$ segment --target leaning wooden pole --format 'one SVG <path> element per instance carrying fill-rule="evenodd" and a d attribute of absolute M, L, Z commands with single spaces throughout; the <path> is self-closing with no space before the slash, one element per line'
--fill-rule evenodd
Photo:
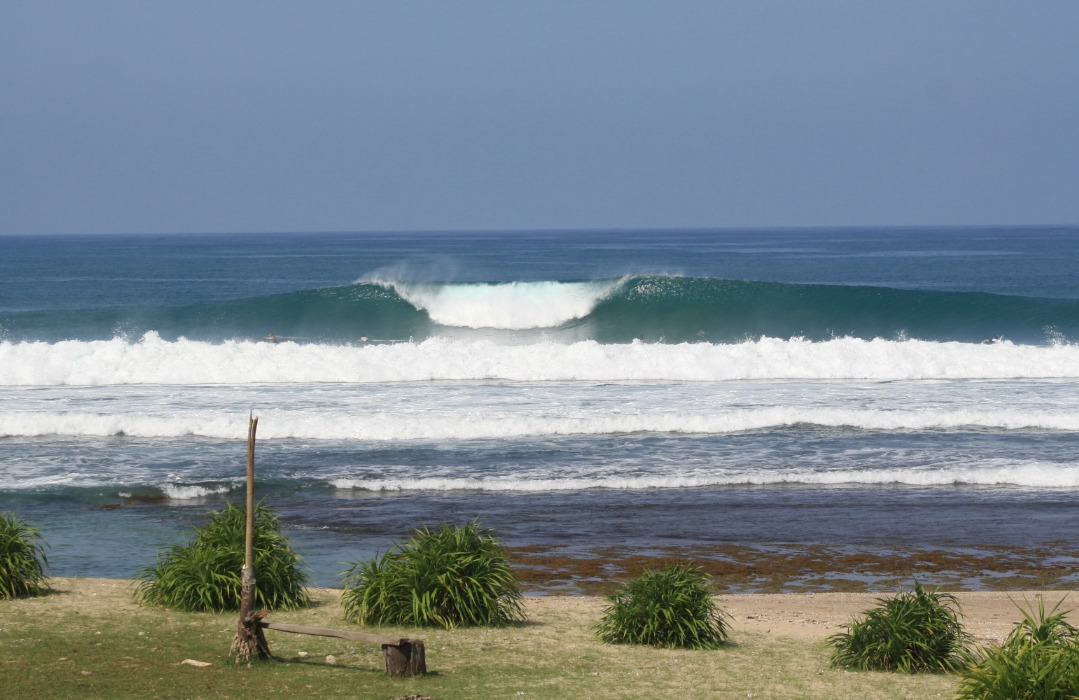
<path fill-rule="evenodd" d="M 251 415 L 249 419 L 246 488 L 246 519 L 244 564 L 241 571 L 241 599 L 240 614 L 231 650 L 231 654 L 237 663 L 248 662 L 253 656 L 262 659 L 272 658 L 260 624 L 265 613 L 256 609 L 256 582 L 253 557 L 255 508 L 254 499 L 254 460 L 255 440 L 258 418 Z"/>
<path fill-rule="evenodd" d="M 254 519 L 255 521 L 254 502 L 254 460 L 255 440 L 258 418 L 251 415 L 249 419 L 249 428 L 247 450 L 246 481 L 246 515 L 244 564 L 242 570 L 242 604 L 241 611 L 246 605 L 248 613 L 254 606 L 255 581 L 253 563 Z"/>

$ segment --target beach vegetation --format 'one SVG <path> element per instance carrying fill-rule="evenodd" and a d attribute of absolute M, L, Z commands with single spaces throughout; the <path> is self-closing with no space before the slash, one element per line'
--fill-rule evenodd
<path fill-rule="evenodd" d="M 820 645 L 804 637 L 747 628 L 717 657 L 717 653 L 659 650 L 646 646 L 602 644 L 593 631 L 604 602 L 588 597 L 552 595 L 524 597 L 530 623 L 495 629 L 477 627 L 456 629 L 385 627 L 379 633 L 402 638 L 423 638 L 429 674 L 410 678 L 389 677 L 384 671 L 384 653 L 379 645 L 336 638 L 265 631 L 276 661 L 237 669 L 228 649 L 237 621 L 235 613 L 194 613 L 134 604 L 128 580 L 52 578 L 49 583 L 59 594 L 17 599 L 0 604 L 0 696 L 13 699 L 124 698 L 287 698 L 293 699 L 430 697 L 439 700 L 613 698 L 621 700 L 681 700 L 727 698 L 856 698 L 860 700 L 927 700 L 954 697 L 957 677 L 935 674 L 852 673 L 830 667 Z M 321 628 L 341 627 L 341 589 L 309 589 L 316 604 L 304 609 L 274 614 L 275 621 Z M 771 599 L 755 610 L 764 617 L 782 618 L 799 601 Z M 806 630 L 819 637 L 820 628 L 813 626 Z M 194 667 L 187 660 L 212 664 Z"/>
<path fill-rule="evenodd" d="M 23 520 L 19 519 L 15 513 L 0 513 L 0 600 L 39 595 L 48 588 L 48 579 L 44 572 L 47 561 L 45 550 L 46 544 L 39 530 Z"/>
<path fill-rule="evenodd" d="M 1001 645 L 978 649 L 972 656 L 971 663 L 963 672 L 958 694 L 959 700 L 1010 700 L 1014 699 L 1065 700 L 1079 697 L 1079 630 L 1065 620 L 1068 611 L 1060 611 L 1061 600 L 1047 613 L 1043 600 L 1039 600 L 1037 608 L 1032 605 L 1023 612 L 1024 616 Z"/>
<path fill-rule="evenodd" d="M 346 619 L 361 624 L 398 624 L 425 627 L 500 626 L 525 620 L 520 586 L 500 543 L 491 532 L 474 521 L 462 526 L 444 524 L 436 528 L 418 528 L 409 539 L 368 561 L 355 562 L 344 574 L 343 612 Z"/>
<path fill-rule="evenodd" d="M 608 604 L 596 629 L 601 640 L 611 644 L 635 644 L 665 648 L 708 649 L 717 648 L 728 641 L 729 627 L 725 616 L 712 599 L 709 588 L 710 579 L 702 569 L 686 563 L 679 563 L 663 568 L 645 570 L 638 578 L 627 583 L 617 592 L 606 599 Z"/>
<path fill-rule="evenodd" d="M 222 511 L 211 514 L 209 522 L 197 531 L 187 544 L 174 545 L 158 555 L 156 563 L 139 571 L 135 597 L 138 602 L 192 612 L 239 610 L 241 600 L 246 524 L 246 509 L 230 504 Z M 254 515 L 253 564 L 256 582 L 256 606 L 268 609 L 294 609 L 311 604 L 306 589 L 308 577 L 281 530 L 279 519 L 268 506 L 258 505 Z"/>
<path fill-rule="evenodd" d="M 879 605 L 863 612 L 862 618 L 853 621 L 846 631 L 829 637 L 828 641 L 833 647 L 831 662 L 833 666 L 856 670 L 884 670 L 908 673 L 931 672 L 951 672 L 962 666 L 969 639 L 960 622 L 961 609 L 954 595 L 926 589 L 916 582 L 912 590 L 898 592 L 894 597 L 878 599 Z"/>

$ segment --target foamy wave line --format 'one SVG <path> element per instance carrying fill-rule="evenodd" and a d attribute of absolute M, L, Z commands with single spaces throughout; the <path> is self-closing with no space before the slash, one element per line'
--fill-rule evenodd
<path fill-rule="evenodd" d="M 634 490 L 753 486 L 888 486 L 932 487 L 960 485 L 1063 489 L 1079 489 L 1079 464 L 1033 463 L 935 468 L 885 468 L 819 471 L 810 469 L 730 470 L 709 474 L 574 477 L 568 478 L 474 477 L 431 477 L 388 479 L 344 477 L 329 479 L 325 482 L 336 489 L 381 492 L 436 491 L 541 492 L 557 492 L 591 490 Z M 195 500 L 232 491 L 240 484 L 203 485 L 163 483 L 155 486 L 167 500 L 174 501 Z M 23 480 L 7 483 L 0 481 L 0 489 L 5 491 L 36 490 L 43 488 L 109 486 L 93 480 L 68 477 L 30 484 Z M 132 492 L 117 492 L 121 497 L 132 498 Z"/>
<path fill-rule="evenodd" d="M 451 327 L 513 329 L 554 328 L 569 321 L 587 316 L 621 281 L 558 282 L 552 281 L 489 283 L 430 284 L 395 281 L 367 280 L 392 290 L 415 307 L 426 312 L 435 323 Z"/>
<path fill-rule="evenodd" d="M 1079 469 L 1075 466 L 1050 465 L 1046 464 L 985 468 L 959 468 L 934 470 L 884 469 L 821 472 L 805 470 L 724 474 L 704 476 L 659 476 L 547 479 L 493 478 L 335 479 L 330 482 L 337 489 L 385 492 L 394 491 L 463 491 L 530 492 L 575 491 L 593 489 L 629 490 L 664 489 L 735 486 L 804 485 L 810 486 L 873 485 L 901 485 L 918 487 L 968 485 L 1043 488 L 1079 488 Z"/>
<path fill-rule="evenodd" d="M 689 381 L 857 379 L 877 380 L 1079 378 L 1079 345 L 1025 346 L 1005 342 L 987 345 L 951 342 L 842 338 L 822 342 L 765 338 L 734 344 L 691 343 L 674 345 L 641 343 L 605 345 L 592 341 L 514 345 L 436 338 L 417 343 L 359 346 L 233 341 L 217 344 L 187 340 L 165 341 L 152 331 L 135 343 L 119 338 L 106 341 L 0 342 L 0 386 L 262 384 L 285 383 L 377 383 L 439 380 L 576 381 Z"/>
<path fill-rule="evenodd" d="M 159 484 L 158 487 L 167 499 L 176 501 L 189 500 L 195 500 L 217 494 L 227 493 L 233 489 L 233 485 L 222 485 L 208 486 L 176 484 L 172 483 Z"/>
<path fill-rule="evenodd" d="M 186 484 L 166 482 L 149 487 L 149 493 L 142 489 L 131 487 L 138 485 L 114 475 L 103 477 L 99 474 L 83 472 L 73 472 L 36 478 L 22 475 L 9 479 L 0 479 L 0 491 L 34 491 L 54 489 L 58 487 L 81 488 L 104 488 L 122 486 L 125 490 L 118 490 L 115 494 L 121 498 L 134 499 L 159 500 L 154 494 L 155 489 L 165 499 L 173 501 L 195 500 L 218 494 L 227 493 L 238 487 L 241 483 L 208 485 Z"/>
<path fill-rule="evenodd" d="M 1079 413 L 1072 411 L 1046 412 L 997 409 L 848 410 L 804 406 L 733 410 L 703 413 L 696 409 L 685 413 L 620 414 L 603 411 L 573 415 L 523 415 L 489 416 L 470 414 L 395 413 L 326 415 L 316 412 L 266 412 L 260 430 L 259 439 L 359 440 L 368 441 L 505 439 L 522 437 L 603 435 L 640 433 L 717 434 L 807 426 L 884 431 L 907 431 L 967 429 L 1079 431 Z M 0 414 L 0 437 L 36 437 L 58 435 L 102 437 L 117 436 L 160 438 L 189 436 L 237 440 L 246 434 L 246 418 L 230 414 L 185 416 L 107 415 L 60 413 L 15 412 Z"/>

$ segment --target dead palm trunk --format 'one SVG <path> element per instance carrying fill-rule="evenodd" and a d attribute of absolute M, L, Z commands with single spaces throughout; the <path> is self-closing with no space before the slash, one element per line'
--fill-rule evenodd
<path fill-rule="evenodd" d="M 264 635 L 259 623 L 266 613 L 256 609 L 256 582 L 253 563 L 254 519 L 254 455 L 255 439 L 258 417 L 250 416 L 249 424 L 247 463 L 245 552 L 244 563 L 241 573 L 241 599 L 240 614 L 235 635 L 230 652 L 236 663 L 245 663 L 255 656 L 260 659 L 272 658 Z"/>

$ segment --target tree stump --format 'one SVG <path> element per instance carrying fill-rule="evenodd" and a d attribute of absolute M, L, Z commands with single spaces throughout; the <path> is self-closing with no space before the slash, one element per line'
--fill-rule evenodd
<path fill-rule="evenodd" d="M 256 583 L 253 570 L 250 566 L 244 566 L 242 572 L 241 607 L 235 636 L 229 653 L 237 664 L 244 663 L 250 660 L 253 656 L 263 660 L 273 658 L 271 654 L 260 623 L 267 612 L 260 610 L 255 610 L 255 593 Z"/>
<path fill-rule="evenodd" d="M 386 672 L 389 676 L 406 677 L 426 674 L 425 651 L 423 640 L 409 639 L 398 645 L 383 644 L 385 667 Z"/>

